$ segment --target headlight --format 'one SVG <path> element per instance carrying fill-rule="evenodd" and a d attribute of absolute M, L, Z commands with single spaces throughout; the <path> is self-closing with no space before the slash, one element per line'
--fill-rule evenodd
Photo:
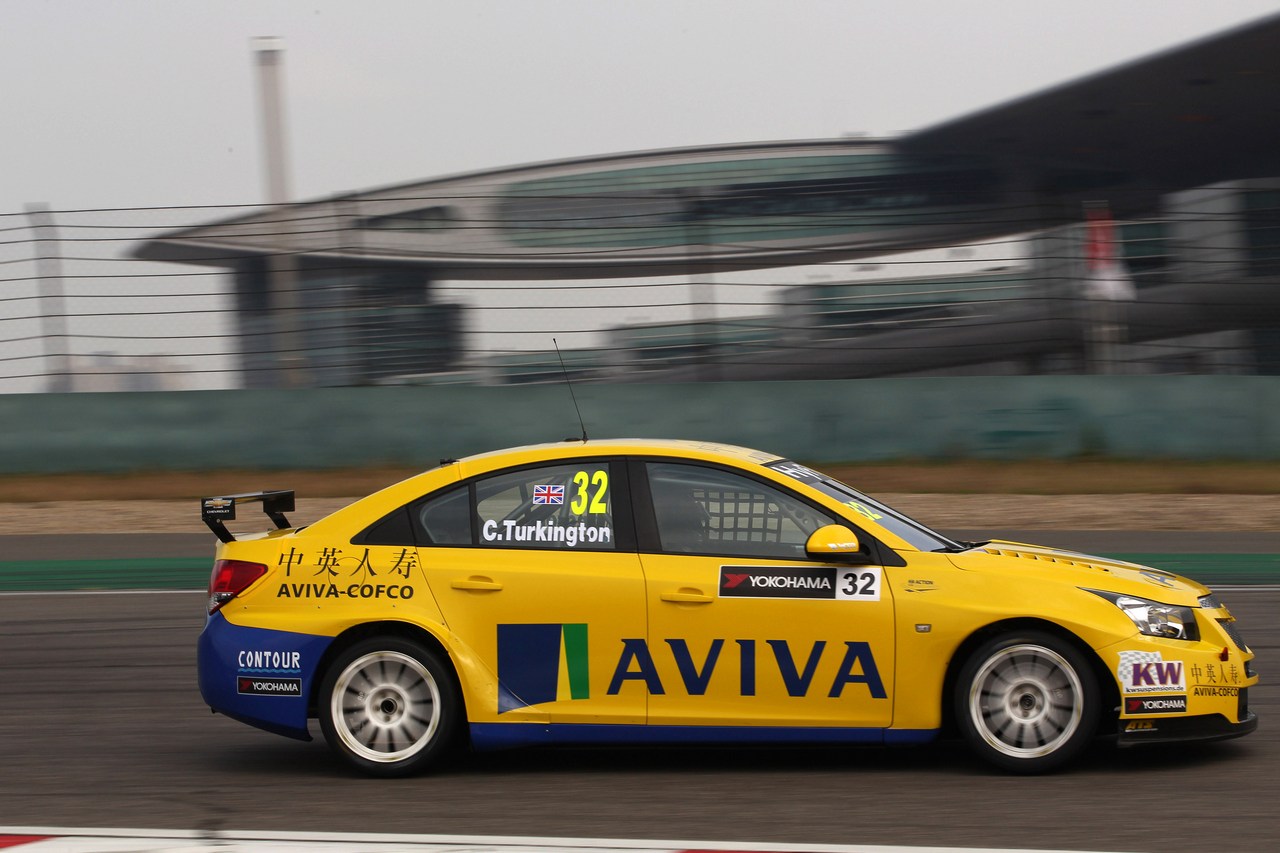
<path fill-rule="evenodd" d="M 1195 641 L 1200 639 L 1194 609 L 1190 607 L 1164 604 L 1154 601 L 1132 596 L 1096 590 L 1089 590 L 1113 603 L 1132 620 L 1140 633 L 1150 636 Z"/>

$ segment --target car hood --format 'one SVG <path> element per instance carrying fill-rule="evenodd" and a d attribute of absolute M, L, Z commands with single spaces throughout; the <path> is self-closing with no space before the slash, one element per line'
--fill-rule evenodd
<path fill-rule="evenodd" d="M 1199 583 L 1164 570 L 1128 562 L 1030 544 L 994 540 L 967 551 L 951 555 L 952 562 L 960 569 L 977 571 L 990 570 L 1008 571 L 1031 570 L 1043 571 L 1064 582 L 1083 587 L 1127 594 L 1161 601 L 1165 603 L 1194 605 L 1200 597 L 1209 594 L 1210 590 Z"/>

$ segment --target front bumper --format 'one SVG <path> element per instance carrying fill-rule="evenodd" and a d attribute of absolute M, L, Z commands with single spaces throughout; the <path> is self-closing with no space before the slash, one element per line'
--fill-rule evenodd
<path fill-rule="evenodd" d="M 1257 715 L 1250 711 L 1245 713 L 1239 722 L 1232 722 L 1222 715 L 1160 719 L 1123 719 L 1119 721 L 1117 746 L 1126 747 L 1135 745 L 1199 740 L 1204 741 L 1229 739 L 1246 735 L 1256 730 L 1258 722 Z"/>
<path fill-rule="evenodd" d="M 1120 705 L 1116 732 L 1119 746 L 1199 740 L 1219 740 L 1244 736 L 1256 730 L 1259 721 L 1248 705 L 1249 689 L 1260 681 L 1253 665 L 1253 654 L 1244 643 L 1225 608 L 1218 607 L 1199 611 L 1200 641 L 1184 641 L 1135 636 L 1099 652 L 1117 679 Z"/>

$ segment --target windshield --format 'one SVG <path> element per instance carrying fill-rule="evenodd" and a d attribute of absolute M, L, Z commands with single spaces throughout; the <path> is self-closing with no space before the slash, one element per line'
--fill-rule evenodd
<path fill-rule="evenodd" d="M 878 501 L 840 482 L 800 464 L 787 460 L 779 460 L 765 464 L 769 468 L 791 477 L 839 501 L 860 515 L 872 521 L 896 535 L 920 551 L 957 551 L 966 550 L 964 546 L 936 532 Z"/>

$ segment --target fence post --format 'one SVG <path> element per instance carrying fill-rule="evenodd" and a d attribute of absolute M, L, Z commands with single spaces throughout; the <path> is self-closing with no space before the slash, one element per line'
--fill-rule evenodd
<path fill-rule="evenodd" d="M 46 203 L 28 203 L 26 207 L 26 214 L 33 237 L 33 249 L 40 296 L 38 303 L 41 316 L 41 332 L 45 371 L 48 378 L 46 392 L 62 393 L 72 390 L 72 379 L 67 349 L 69 340 L 64 304 L 60 240 L 53 215 Z"/>

